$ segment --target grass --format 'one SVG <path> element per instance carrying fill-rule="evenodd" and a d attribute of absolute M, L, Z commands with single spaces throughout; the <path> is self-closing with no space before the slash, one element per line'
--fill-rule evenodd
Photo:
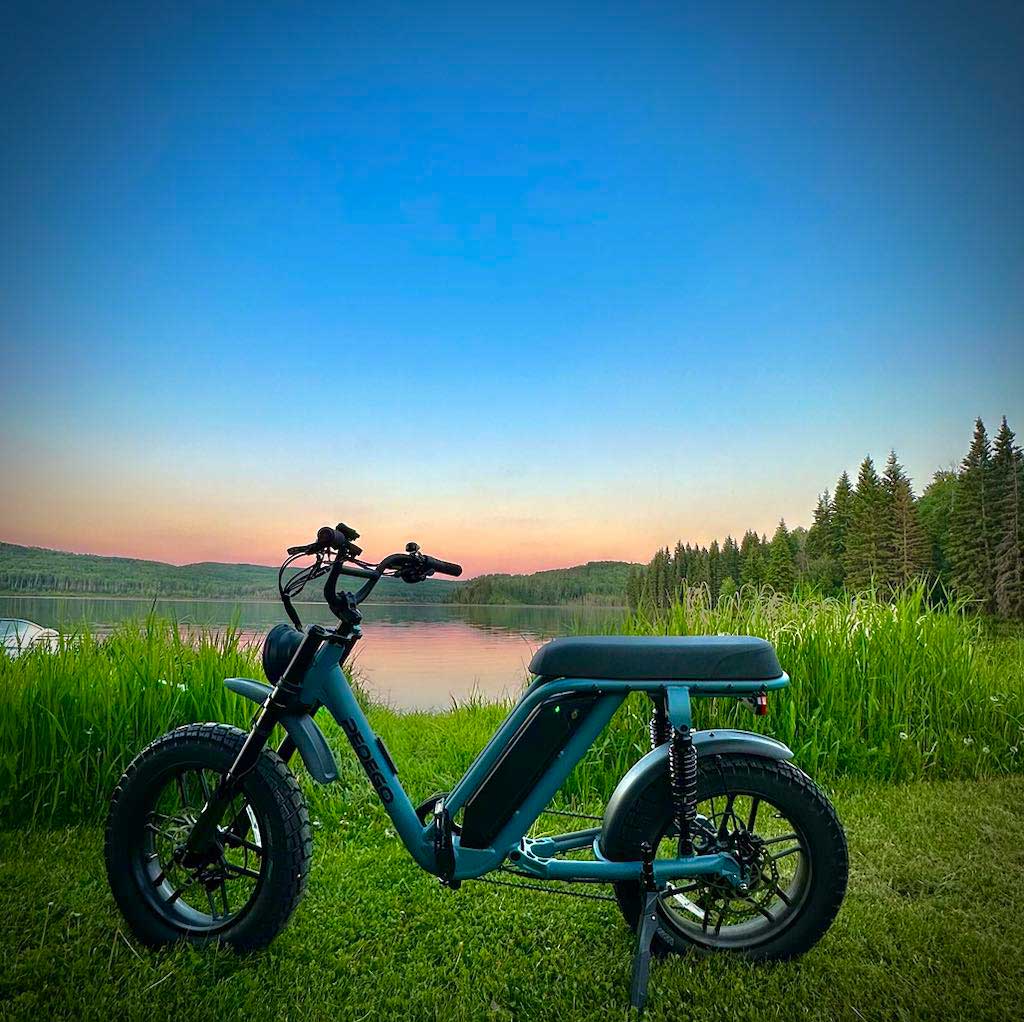
<path fill-rule="evenodd" d="M 756 723 L 792 747 L 802 765 L 815 777 L 853 776 L 898 781 L 926 777 L 977 777 L 1021 770 L 1024 762 L 1024 637 L 1019 630 L 991 635 L 984 621 L 967 613 L 962 605 L 929 606 L 925 586 L 911 587 L 889 602 L 867 592 L 852 599 L 786 596 L 768 591 L 743 591 L 714 605 L 703 588 L 690 589 L 670 610 L 647 615 L 639 611 L 621 629 L 629 634 L 751 634 L 771 640 L 793 684 L 771 700 L 771 716 Z M 733 701 L 721 701 L 703 719 L 708 725 L 751 727 L 751 718 Z"/>
<path fill-rule="evenodd" d="M 0 831 L 0 1017 L 7 1019 L 154 1019 L 159 1018 L 281 1020 L 435 1019 L 470 1020 L 627 1018 L 631 939 L 614 905 L 522 893 L 470 883 L 453 895 L 421 872 L 384 830 L 346 820 L 329 838 L 319 833 L 308 895 L 288 928 L 268 951 L 244 958 L 225 950 L 178 949 L 154 953 L 138 948 L 122 929 L 103 877 L 98 827 Z M 972 1020 L 1017 1018 L 1024 995 L 1024 889 L 1018 880 L 1024 873 L 1024 778 L 994 780 L 883 785 L 846 782 L 833 794 L 850 836 L 852 868 L 849 897 L 824 942 L 799 961 L 765 968 L 719 957 L 676 958 L 653 964 L 649 1019 L 808 1020 Z"/>
<path fill-rule="evenodd" d="M 746 593 L 712 606 L 701 590 L 691 590 L 683 601 L 661 615 L 628 617 L 617 627 L 633 634 L 747 633 L 770 638 L 794 684 L 771 697 L 769 717 L 756 719 L 733 700 L 696 703 L 697 724 L 766 730 L 792 746 L 801 765 L 819 780 L 846 777 L 894 781 L 995 776 L 1022 770 L 1024 739 L 1024 640 L 1019 631 L 990 631 L 957 607 L 931 608 L 918 588 L 890 603 L 865 596 L 853 602 Z M 124 623 L 102 642 L 86 633 L 71 637 L 54 652 L 35 650 L 13 661 L 0 655 L 0 822 L 65 823 L 102 820 L 109 794 L 130 758 L 153 738 L 180 724 L 197 720 L 221 720 L 247 726 L 253 705 L 225 690 L 221 679 L 234 675 L 262 677 L 257 651 L 242 646 L 236 632 L 180 634 L 174 626 L 151 617 L 143 623 Z M 445 713 L 400 713 L 364 700 L 372 723 L 391 748 L 413 795 L 423 797 L 456 781 L 508 711 L 507 707 L 472 700 Z M 593 806 L 607 797 L 620 775 L 646 750 L 649 704 L 643 695 L 632 696 L 562 789 L 568 803 Z M 354 805 L 361 813 L 369 804 L 363 779 L 334 723 L 319 716 L 343 768 L 342 785 L 315 791 L 313 808 L 328 818 Z"/>
<path fill-rule="evenodd" d="M 154 736 L 186 720 L 216 719 L 246 724 L 252 707 L 225 691 L 221 679 L 232 674 L 259 676 L 258 657 L 232 633 L 183 638 L 168 624 L 150 618 L 142 627 L 123 625 L 105 642 L 80 634 L 53 653 L 38 650 L 13 662 L 0 656 L 0 822 L 0 1019 L 189 1018 L 312 1019 L 581 1019 L 627 1017 L 631 939 L 613 904 L 532 895 L 471 883 L 453 895 L 413 865 L 333 723 L 323 722 L 342 768 L 340 782 L 325 789 L 304 782 L 317 835 L 310 889 L 292 924 L 266 953 L 243 958 L 225 950 L 144 952 L 124 933 L 103 876 L 99 826 L 110 790 L 128 759 Z M 991 632 L 956 608 L 930 609 L 917 591 L 890 605 L 866 597 L 852 604 L 746 595 L 712 608 L 699 592 L 661 616 L 629 618 L 623 628 L 634 633 L 750 632 L 771 638 L 794 681 L 762 723 L 729 703 L 697 705 L 699 723 L 763 726 L 793 745 L 800 765 L 831 785 L 851 841 L 851 883 L 845 908 L 823 943 L 798 963 L 762 968 L 719 957 L 670 960 L 655 964 L 648 1016 L 747 1019 L 974 1019 L 1015 1017 L 1024 995 L 1024 886 L 1024 779 L 1016 774 L 1024 728 L 1022 677 L 1024 642 L 1018 630 Z M 473 701 L 441 714 L 403 714 L 367 703 L 372 723 L 391 748 L 410 794 L 420 798 L 457 780 L 505 714 L 506 707 Z M 597 809 L 627 766 L 646 748 L 644 700 L 633 697 L 564 787 L 563 803 Z"/>

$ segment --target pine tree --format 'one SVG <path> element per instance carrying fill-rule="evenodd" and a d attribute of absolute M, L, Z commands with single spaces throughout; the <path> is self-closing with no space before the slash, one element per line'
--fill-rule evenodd
<path fill-rule="evenodd" d="M 781 519 L 769 547 L 766 580 L 776 591 L 788 593 L 792 592 L 796 585 L 797 575 L 789 532 L 784 521 Z"/>
<path fill-rule="evenodd" d="M 708 569 L 709 585 L 711 596 L 713 602 L 717 601 L 721 579 L 721 551 L 717 539 L 711 542 L 708 552 Z"/>
<path fill-rule="evenodd" d="M 995 577 L 993 551 L 992 463 L 990 445 L 983 422 L 979 417 L 976 421 L 971 447 L 961 466 L 950 527 L 952 577 L 957 588 L 974 599 L 981 609 L 991 612 L 995 604 Z"/>
<path fill-rule="evenodd" d="M 807 550 L 808 556 L 812 562 L 826 557 L 830 555 L 833 543 L 833 524 L 831 500 L 827 488 L 819 498 L 813 516 L 813 522 L 808 532 L 807 543 Z"/>
<path fill-rule="evenodd" d="M 886 563 L 883 569 L 885 581 L 893 588 L 899 587 L 922 575 L 928 566 L 930 559 L 929 544 L 919 520 L 911 485 L 911 481 L 897 459 L 895 451 L 891 451 L 886 465 L 883 481 L 885 500 L 884 514 Z"/>
<path fill-rule="evenodd" d="M 917 503 L 920 521 L 931 548 L 929 558 L 933 574 L 944 586 L 949 583 L 951 576 L 951 544 L 950 540 L 952 512 L 955 504 L 958 481 L 956 472 L 948 470 L 938 470 Z"/>
<path fill-rule="evenodd" d="M 722 579 L 730 576 L 735 584 L 740 577 L 741 571 L 740 549 L 738 545 L 732 536 L 727 536 L 722 549 L 720 572 Z"/>
<path fill-rule="evenodd" d="M 761 585 L 765 580 L 765 566 L 761 540 L 755 532 L 748 530 L 744 535 L 740 548 L 741 561 L 740 580 L 742 585 Z"/>
<path fill-rule="evenodd" d="M 994 535 L 994 594 L 997 613 L 1006 618 L 1024 618 L 1024 458 L 1020 449 L 1014 444 L 1015 434 L 1010 429 L 1004 416 L 993 447 L 992 467 Z"/>
<path fill-rule="evenodd" d="M 836 589 L 841 588 L 845 581 L 845 563 L 847 538 L 852 518 L 853 492 L 849 476 L 845 470 L 838 479 L 835 487 L 831 506 L 832 528 L 832 556 L 836 564 Z"/>
<path fill-rule="evenodd" d="M 733 598 L 737 591 L 737 583 L 731 575 L 726 575 L 722 580 L 719 588 L 718 603 Z"/>
<path fill-rule="evenodd" d="M 852 498 L 849 524 L 845 538 L 845 553 L 844 562 L 847 587 L 855 590 L 862 589 L 884 579 L 888 567 L 884 539 L 884 492 L 872 460 L 869 456 L 864 459 L 859 470 L 857 486 Z"/>

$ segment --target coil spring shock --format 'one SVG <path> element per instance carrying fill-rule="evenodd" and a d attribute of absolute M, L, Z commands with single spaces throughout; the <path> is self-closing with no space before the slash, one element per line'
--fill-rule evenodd
<path fill-rule="evenodd" d="M 691 729 L 687 726 L 673 729 L 669 754 L 669 769 L 671 786 L 673 814 L 678 834 L 679 856 L 684 857 L 693 855 L 693 824 L 696 814 L 697 778 L 697 752 L 692 740 Z"/>
<path fill-rule="evenodd" d="M 671 737 L 671 728 L 663 705 L 656 704 L 649 722 L 649 733 L 652 750 L 669 741 Z"/>

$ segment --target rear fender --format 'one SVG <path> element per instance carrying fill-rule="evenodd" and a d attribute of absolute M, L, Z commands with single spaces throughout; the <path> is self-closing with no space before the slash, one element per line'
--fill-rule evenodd
<path fill-rule="evenodd" d="M 338 771 L 335 759 L 323 733 L 313 718 L 307 713 L 291 713 L 281 716 L 280 722 L 298 750 L 309 773 L 317 782 L 324 784 L 337 780 Z M 272 691 L 272 686 L 252 679 L 239 678 L 227 678 L 225 682 L 226 688 L 257 703 L 263 704 Z"/>
<path fill-rule="evenodd" d="M 668 775 L 669 742 L 655 748 L 634 764 L 618 783 L 607 804 L 603 819 L 602 838 L 617 829 L 637 797 L 659 778 Z M 734 729 L 715 729 L 692 732 L 693 740 L 699 760 L 704 756 L 728 753 L 737 753 L 750 756 L 780 760 L 791 760 L 794 753 L 784 744 L 767 736 Z"/>

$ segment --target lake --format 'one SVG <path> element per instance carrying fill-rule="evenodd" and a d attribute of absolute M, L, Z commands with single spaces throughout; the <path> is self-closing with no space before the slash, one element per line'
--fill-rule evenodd
<path fill-rule="evenodd" d="M 351 664 L 375 696 L 400 708 L 430 709 L 451 704 L 452 699 L 463 700 L 476 692 L 489 699 L 516 694 L 528 677 L 527 666 L 535 650 L 548 639 L 572 632 L 576 627 L 598 630 L 623 615 L 617 608 L 561 607 L 364 604 L 364 638 L 358 645 Z M 0 617 L 22 617 L 48 627 L 71 629 L 85 624 L 100 632 L 123 620 L 143 617 L 152 608 L 152 601 L 88 598 L 0 597 Z M 181 623 L 217 629 L 233 622 L 255 639 L 287 617 L 280 604 L 176 600 L 159 600 L 156 612 Z M 297 605 L 303 623 L 335 621 L 323 603 Z"/>

